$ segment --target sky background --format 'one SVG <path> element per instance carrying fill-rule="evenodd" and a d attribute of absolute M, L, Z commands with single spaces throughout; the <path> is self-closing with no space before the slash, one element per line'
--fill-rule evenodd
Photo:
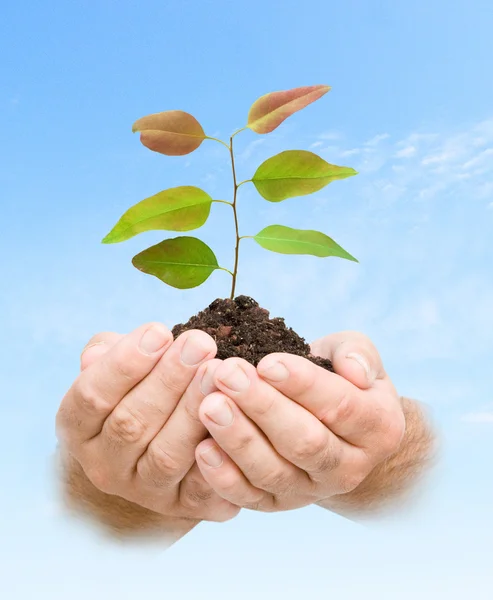
<path fill-rule="evenodd" d="M 0 305 L 0 596 L 14 600 L 195 597 L 205 600 L 312 597 L 380 600 L 491 599 L 493 514 L 493 394 L 491 387 L 493 340 L 493 80 L 491 76 L 493 15 L 491 0 L 332 1 L 324 0 L 227 0 L 12 2 L 3 5 L 0 26 L 0 199 L 2 219 Z M 231 186 L 227 152 L 221 145 L 208 141 L 188 157 L 169 158 L 146 151 L 129 129 L 136 117 L 171 108 L 185 110 L 197 117 L 209 135 L 224 138 L 244 124 L 251 103 L 266 92 L 319 83 L 330 84 L 333 91 L 265 137 L 246 132 L 237 137 L 239 179 L 249 179 L 261 161 L 284 149 L 310 149 L 332 163 L 355 167 L 360 175 L 331 185 L 314 195 L 270 205 L 245 184 L 240 192 L 240 224 L 245 236 L 273 223 L 325 231 L 361 262 L 275 255 L 245 241 L 240 262 L 239 293 L 247 293 L 309 340 L 340 329 L 359 329 L 372 337 L 400 393 L 428 403 L 443 437 L 443 458 L 413 511 L 367 528 L 315 507 L 273 516 L 247 512 L 225 525 L 203 524 L 170 549 L 117 546 L 61 513 L 53 482 L 54 418 L 60 400 L 77 375 L 80 349 L 96 331 L 128 332 L 144 322 L 159 320 L 172 327 L 229 291 L 229 275 L 216 271 L 202 288 L 181 292 L 137 271 L 129 263 L 134 254 L 165 237 L 151 232 L 119 245 L 105 246 L 99 242 L 128 207 L 160 190 L 177 185 L 198 185 L 217 198 L 230 198 Z M 232 222 L 227 206 L 214 205 L 210 222 L 197 234 L 213 247 L 222 265 L 232 265 Z"/>

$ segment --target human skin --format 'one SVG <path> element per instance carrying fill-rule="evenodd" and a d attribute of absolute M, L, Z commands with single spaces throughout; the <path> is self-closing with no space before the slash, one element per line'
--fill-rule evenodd
<path fill-rule="evenodd" d="M 214 382 L 220 391 L 208 395 L 200 405 L 199 416 L 213 438 L 199 443 L 196 453 L 197 463 L 205 479 L 220 496 L 241 507 L 265 511 L 291 510 L 315 503 L 328 507 L 349 498 L 363 497 L 362 484 L 372 474 L 373 486 L 377 483 L 376 468 L 382 464 L 382 475 L 395 465 L 397 452 L 404 456 L 406 432 L 415 437 L 416 419 L 411 417 L 418 409 L 418 405 L 400 397 L 385 370 L 378 353 L 368 338 L 357 332 L 344 332 L 323 338 L 312 345 L 313 353 L 332 359 L 337 373 L 331 373 L 300 357 L 286 354 L 273 354 L 263 359 L 256 369 L 244 360 L 235 358 L 227 359 L 215 371 Z M 386 487 L 390 497 L 398 482 L 400 487 L 404 483 L 395 468 L 389 482 L 379 483 L 380 496 Z M 365 503 L 358 508 L 367 512 L 376 508 L 375 502 L 369 502 L 372 493 L 365 492 Z M 423 444 L 431 451 L 431 439 L 423 433 Z"/>
<path fill-rule="evenodd" d="M 337 374 L 330 373 L 301 358 L 285 354 L 266 356 L 256 369 L 241 359 L 215 360 L 215 342 L 202 331 L 185 332 L 173 343 L 171 333 L 160 324 L 148 324 L 125 336 L 112 333 L 98 334 L 86 347 L 81 359 L 81 373 L 62 401 L 57 417 L 57 431 L 60 438 L 65 498 L 75 510 L 87 512 L 115 534 L 159 534 L 173 543 L 202 520 L 224 521 L 234 517 L 242 507 L 266 511 L 287 510 L 314 503 L 353 518 L 400 503 L 415 484 L 434 454 L 434 437 L 420 404 L 399 397 L 372 343 L 362 334 L 346 332 L 321 338 L 312 345 L 312 352 L 331 359 Z M 248 376 L 249 385 L 238 392 L 231 388 L 231 371 L 237 369 Z M 218 425 L 218 407 L 230 425 Z M 281 380 L 279 362 L 289 371 L 289 377 Z M 138 346 L 146 332 L 149 344 Z"/>

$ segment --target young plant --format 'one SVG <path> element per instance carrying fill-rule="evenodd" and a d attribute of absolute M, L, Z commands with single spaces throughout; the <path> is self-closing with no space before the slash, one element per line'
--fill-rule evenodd
<path fill-rule="evenodd" d="M 237 280 L 240 244 L 243 239 L 252 239 L 264 249 L 283 254 L 303 254 L 321 257 L 335 256 L 357 262 L 355 258 L 324 233 L 312 230 L 302 230 L 280 225 L 269 225 L 254 235 L 240 235 L 237 210 L 238 189 L 244 184 L 252 183 L 263 198 L 270 202 L 280 202 L 289 198 L 311 194 L 320 190 L 333 181 L 343 179 L 357 174 L 354 169 L 330 164 L 314 153 L 303 150 L 286 150 L 264 161 L 249 180 L 237 182 L 233 142 L 236 135 L 248 128 L 259 135 L 272 132 L 288 117 L 320 98 L 330 90 L 330 86 L 317 85 L 266 94 L 251 105 L 246 125 L 231 135 L 229 143 L 206 135 L 201 125 L 191 114 L 176 110 L 153 114 L 138 119 L 133 126 L 133 132 L 140 132 L 141 143 L 151 150 L 169 156 L 182 156 L 194 151 L 206 140 L 212 140 L 226 146 L 230 156 L 233 182 L 233 196 L 231 201 L 215 200 L 204 190 L 193 186 L 181 186 L 165 190 L 141 201 L 126 212 L 104 239 L 102 243 L 113 243 L 125 241 L 142 232 L 153 230 L 186 232 L 197 229 L 207 222 L 213 202 L 230 205 L 233 213 L 236 239 L 233 270 L 220 266 L 212 249 L 197 237 L 181 236 L 165 240 L 136 255 L 132 261 L 134 266 L 141 271 L 155 276 L 174 288 L 185 289 L 199 286 L 217 269 L 225 271 L 233 277 L 230 296 L 234 299 Z"/>

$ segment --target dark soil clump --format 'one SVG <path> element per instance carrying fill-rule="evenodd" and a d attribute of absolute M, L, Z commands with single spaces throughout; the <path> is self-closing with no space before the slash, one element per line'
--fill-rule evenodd
<path fill-rule="evenodd" d="M 183 332 L 192 329 L 199 329 L 209 334 L 216 342 L 218 350 L 216 357 L 223 360 L 230 357 L 241 357 L 256 366 L 264 356 L 276 352 L 283 352 L 301 356 L 326 369 L 333 372 L 332 364 L 330 360 L 311 355 L 309 346 L 304 339 L 286 325 L 283 318 L 270 318 L 269 312 L 248 296 L 239 296 L 234 299 L 216 299 L 205 309 L 189 319 L 188 323 L 175 325 L 172 331 L 175 338 Z"/>

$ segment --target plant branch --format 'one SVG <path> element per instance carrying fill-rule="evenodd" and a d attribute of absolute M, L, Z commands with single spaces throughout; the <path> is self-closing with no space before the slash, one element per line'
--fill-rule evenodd
<path fill-rule="evenodd" d="M 246 183 L 248 183 L 252 181 L 250 178 L 249 180 L 245 180 L 240 182 L 237 186 L 238 188 Z"/>
<path fill-rule="evenodd" d="M 215 141 L 225 146 L 229 151 L 229 145 L 225 142 L 217 138 L 212 137 L 208 136 L 207 136 L 204 138 L 210 140 Z"/>
<path fill-rule="evenodd" d="M 244 127 L 234 132 L 231 137 L 231 140 L 238 134 L 243 131 L 247 129 L 247 126 Z"/>
<path fill-rule="evenodd" d="M 234 188 L 233 201 L 232 205 L 233 209 L 236 235 L 235 256 L 232 285 L 230 298 L 234 299 L 236 284 L 238 267 L 239 251 L 240 240 L 237 210 L 237 196 L 238 186 L 236 178 L 236 175 L 233 146 L 233 139 L 235 134 L 233 134 L 230 139 L 230 143 L 229 147 L 231 159 L 232 171 Z"/>
<path fill-rule="evenodd" d="M 223 200 L 213 200 L 214 203 L 222 203 L 226 204 L 230 206 L 233 206 L 232 202 L 227 201 Z"/>

